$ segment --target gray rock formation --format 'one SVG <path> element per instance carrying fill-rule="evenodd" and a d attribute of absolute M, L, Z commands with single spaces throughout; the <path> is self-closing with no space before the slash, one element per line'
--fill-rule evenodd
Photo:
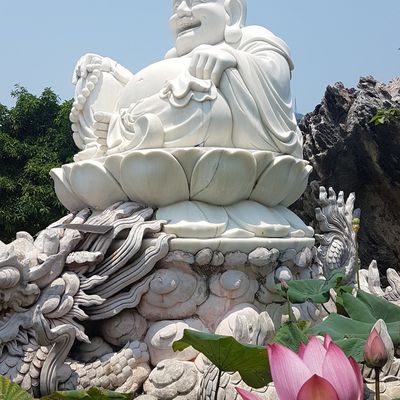
<path fill-rule="evenodd" d="M 340 82 L 328 87 L 322 101 L 313 112 L 306 115 L 300 125 L 304 137 L 305 147 L 304 151 L 305 157 L 312 163 L 314 170 L 310 179 L 311 184 L 301 200 L 295 206 L 306 222 L 312 221 L 318 193 L 319 186 L 332 187 L 337 191 L 344 190 L 346 197 L 351 192 L 355 192 L 357 198 L 356 207 L 362 208 L 361 225 L 359 236 L 361 262 L 366 268 L 373 259 L 377 259 L 382 272 L 388 268 L 400 268 L 400 122 L 399 118 L 377 126 L 369 122 L 379 109 L 400 107 L 400 78 L 396 78 L 387 85 L 377 82 L 373 77 L 363 77 L 356 88 L 348 89 Z"/>

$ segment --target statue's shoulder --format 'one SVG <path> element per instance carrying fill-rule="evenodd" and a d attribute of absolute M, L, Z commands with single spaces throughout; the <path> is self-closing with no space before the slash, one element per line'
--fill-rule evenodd
<path fill-rule="evenodd" d="M 165 53 L 164 59 L 169 59 L 178 57 L 177 52 L 175 47 L 174 47 L 170 49 L 169 49 L 166 54 Z"/>
<path fill-rule="evenodd" d="M 240 43 L 239 48 L 245 48 L 251 46 L 256 42 L 262 43 L 266 44 L 274 49 L 287 59 L 288 62 L 291 69 L 295 68 L 294 67 L 291 58 L 289 48 L 285 41 L 280 38 L 266 28 L 261 26 L 251 25 L 253 26 L 246 26 L 242 28 L 242 38 Z"/>
<path fill-rule="evenodd" d="M 249 25 L 251 26 L 246 26 L 242 28 L 243 38 L 248 39 L 260 37 L 258 38 L 274 38 L 276 37 L 271 31 L 266 28 L 262 26 L 254 25 Z"/>

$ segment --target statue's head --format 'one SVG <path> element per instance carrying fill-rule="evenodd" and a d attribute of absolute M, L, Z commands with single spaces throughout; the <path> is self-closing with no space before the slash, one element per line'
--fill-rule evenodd
<path fill-rule="evenodd" d="M 173 0 L 173 14 L 170 19 L 171 28 L 174 34 L 176 51 L 179 56 L 185 55 L 200 45 L 205 44 L 214 45 L 224 41 L 232 44 L 236 42 L 240 41 L 242 35 L 241 28 L 244 26 L 246 17 L 246 0 Z"/>

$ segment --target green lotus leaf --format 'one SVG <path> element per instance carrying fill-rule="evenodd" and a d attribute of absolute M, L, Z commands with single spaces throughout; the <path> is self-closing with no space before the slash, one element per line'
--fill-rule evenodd
<path fill-rule="evenodd" d="M 326 303 L 330 298 L 330 290 L 339 286 L 346 275 L 343 270 L 337 270 L 332 273 L 331 277 L 327 280 L 310 279 L 306 280 L 292 280 L 287 282 L 288 289 L 285 291 L 279 286 L 277 286 L 277 290 L 281 296 L 287 299 L 293 304 L 300 304 L 309 301 L 318 304 Z"/>
<path fill-rule="evenodd" d="M 232 337 L 223 336 L 202 332 L 189 330 L 185 329 L 183 339 L 174 342 L 173 347 L 174 351 L 181 351 L 191 346 L 203 354 L 218 368 L 222 371 L 229 372 L 239 372 L 245 383 L 251 387 L 256 388 L 260 388 L 265 386 L 272 381 L 267 354 L 265 347 L 239 343 Z"/>
<path fill-rule="evenodd" d="M 310 324 L 308 321 L 300 321 L 298 322 L 288 322 L 281 326 L 276 333 L 273 342 L 281 344 L 289 348 L 295 352 L 299 350 L 300 343 L 307 344 L 308 340 L 308 336 L 307 332 L 309 328 Z"/>
<path fill-rule="evenodd" d="M 33 400 L 33 397 L 29 394 L 17 384 L 12 382 L 6 377 L 0 376 L 0 400 Z"/>
<path fill-rule="evenodd" d="M 43 397 L 41 400 L 129 400 L 133 399 L 133 394 L 129 394 L 119 393 L 107 390 L 101 388 L 97 388 L 93 387 L 88 390 L 80 390 L 62 391 L 56 392 L 48 396 Z"/>

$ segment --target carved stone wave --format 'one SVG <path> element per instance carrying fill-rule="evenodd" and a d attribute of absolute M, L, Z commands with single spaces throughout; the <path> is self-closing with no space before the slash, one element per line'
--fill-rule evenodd
<path fill-rule="evenodd" d="M 320 231 L 319 248 L 283 249 L 259 247 L 248 252 L 240 251 L 223 252 L 205 247 L 194 253 L 172 250 L 172 236 L 162 231 L 164 221 L 154 220 L 153 208 L 130 202 L 118 202 L 102 212 L 92 212 L 86 209 L 67 216 L 40 233 L 35 240 L 26 233 L 20 233 L 11 245 L 0 244 L 1 342 L 0 373 L 10 377 L 36 396 L 58 389 L 84 388 L 94 385 L 126 392 L 137 392 L 143 387 L 148 398 L 159 399 L 168 391 L 178 398 L 211 398 L 215 395 L 218 370 L 193 349 L 180 353 L 172 352 L 172 343 L 182 337 L 183 329 L 188 328 L 234 336 L 241 342 L 264 344 L 270 340 L 276 330 L 288 317 L 287 306 L 275 288 L 281 280 L 320 278 L 342 265 L 346 265 L 349 281 L 355 272 L 354 237 L 350 225 L 354 196 L 345 201 L 343 195 L 321 189 L 317 213 Z M 372 264 L 369 270 L 361 273 L 362 287 L 395 303 L 399 302 L 400 277 L 393 270 L 388 273 L 389 288 L 382 290 L 376 265 Z M 238 374 L 224 373 L 221 377 L 219 394 L 229 400 L 236 399 L 235 386 L 245 386 Z M 307 303 L 292 305 L 294 318 L 318 321 L 325 315 L 318 307 Z M 399 371 L 396 357 L 386 375 L 397 384 Z M 257 392 L 265 399 L 277 398 L 272 386 Z"/>
<path fill-rule="evenodd" d="M 135 292 L 139 300 L 147 290 L 141 292 L 137 288 L 142 281 L 145 287 L 156 263 L 168 253 L 170 235 L 160 232 L 163 221 L 149 221 L 153 215 L 153 210 L 139 204 L 118 202 L 101 213 L 92 213 L 88 208 L 67 216 L 56 222 L 40 233 L 35 241 L 28 233 L 21 232 L 15 241 L 9 245 L 0 244 L 0 373 L 11 378 L 36 396 L 48 394 L 60 388 L 75 388 L 93 384 L 92 378 L 97 375 L 99 386 L 130 391 L 136 390 L 148 376 L 150 369 L 146 344 L 137 342 L 147 329 L 147 322 L 142 332 L 138 329 L 127 332 L 126 346 L 113 354 L 110 346 L 101 339 L 90 344 L 92 333 L 85 330 L 96 320 L 96 313 L 90 311 L 103 304 L 105 308 L 116 301 L 118 305 L 113 311 L 112 316 L 125 308 L 123 303 L 118 303 L 117 292 L 127 293 L 127 288 Z M 92 364 L 77 360 L 73 362 L 67 361 L 72 354 L 72 346 L 80 342 L 85 343 L 87 347 L 82 356 L 92 353 L 101 359 Z M 125 230 L 129 231 L 121 247 L 115 249 L 111 246 L 116 237 Z M 158 234 L 157 240 L 148 247 L 142 243 L 147 234 Z M 108 371 L 119 368 L 122 372 L 110 377 Z M 110 325 L 116 322 L 110 319 Z"/>

